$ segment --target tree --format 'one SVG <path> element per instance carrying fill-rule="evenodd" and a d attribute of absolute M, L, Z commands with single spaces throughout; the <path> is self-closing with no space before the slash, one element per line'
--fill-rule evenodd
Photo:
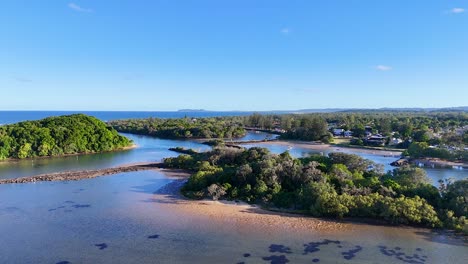
<path fill-rule="evenodd" d="M 214 200 L 218 200 L 218 199 L 226 194 L 225 188 L 216 184 L 211 184 L 207 189 L 208 193 L 213 199 Z"/>
<path fill-rule="evenodd" d="M 426 184 L 430 184 L 430 180 L 427 176 L 426 172 L 420 168 L 408 166 L 404 166 L 394 169 L 391 173 L 392 179 L 402 187 L 410 188 L 414 188 Z"/>

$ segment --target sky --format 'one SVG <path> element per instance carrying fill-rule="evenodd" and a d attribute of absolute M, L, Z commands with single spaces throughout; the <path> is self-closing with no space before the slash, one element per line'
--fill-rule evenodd
<path fill-rule="evenodd" d="M 60 0 L 46 1 L 24 0 L 2 0 L 0 8 L 0 110 L 121 110 L 168 111 L 181 109 L 236 110 L 284 110 L 330 108 L 432 107 L 468 106 L 468 0 L 302 0 L 222 0 Z"/>

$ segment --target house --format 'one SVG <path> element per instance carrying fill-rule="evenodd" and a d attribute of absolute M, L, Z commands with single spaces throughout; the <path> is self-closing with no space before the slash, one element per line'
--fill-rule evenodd
<path fill-rule="evenodd" d="M 333 129 L 333 135 L 336 136 L 342 136 L 344 132 L 344 129 Z"/>
<path fill-rule="evenodd" d="M 369 136 L 366 140 L 366 142 L 368 145 L 381 146 L 385 145 L 385 144 L 387 137 L 383 136 L 379 134 L 374 134 L 376 135 Z"/>
<path fill-rule="evenodd" d="M 347 137 L 352 137 L 353 133 L 352 131 L 346 130 L 348 131 L 344 131 L 344 136 Z"/>

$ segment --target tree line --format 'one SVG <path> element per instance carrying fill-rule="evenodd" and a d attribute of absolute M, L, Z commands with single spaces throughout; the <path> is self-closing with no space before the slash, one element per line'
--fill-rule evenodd
<path fill-rule="evenodd" d="M 443 227 L 468 232 L 468 179 L 452 182 L 443 182 L 439 189 L 431 184 L 424 170 L 407 166 L 384 172 L 383 166 L 353 154 L 331 153 L 327 156 L 316 155 L 305 158 L 294 158 L 287 152 L 278 155 L 270 153 L 266 148 L 237 149 L 233 148 L 215 148 L 208 152 L 183 155 L 173 158 L 167 158 L 163 161 L 167 167 L 186 169 L 194 172 L 181 190 L 185 196 L 196 199 L 208 197 L 215 199 L 238 199 L 253 203 L 260 203 L 268 207 L 284 208 L 316 216 L 339 217 L 361 217 L 378 219 L 394 224 L 411 224 L 432 227 Z"/>
<path fill-rule="evenodd" d="M 51 117 L 35 121 L 27 121 L 14 124 L 0 126 L 0 160 L 11 158 L 23 159 L 26 158 L 50 156 L 58 156 L 68 154 L 89 153 L 93 153 L 116 150 L 129 146 L 132 142 L 125 137 L 118 134 L 116 130 L 108 126 L 103 122 L 96 118 L 82 114 L 74 114 L 65 116 Z"/>
<path fill-rule="evenodd" d="M 458 134 L 454 131 L 457 128 L 468 126 L 468 113 L 462 111 L 458 112 L 417 112 L 373 111 L 370 110 L 365 112 L 344 112 L 322 113 L 296 114 L 267 115 L 255 114 L 243 117 L 238 117 L 239 121 L 246 126 L 264 129 L 280 129 L 286 131 L 285 138 L 305 140 L 319 140 L 328 136 L 328 128 L 339 128 L 352 131 L 355 138 L 364 138 L 366 134 L 366 127 L 372 132 L 381 134 L 385 136 L 391 136 L 405 140 L 411 139 L 420 142 L 427 142 L 431 144 L 468 144 L 468 133 Z M 431 137 L 431 133 L 442 133 L 441 137 Z M 408 148 L 409 142 L 401 147 Z"/>
<path fill-rule="evenodd" d="M 108 122 L 108 124 L 120 132 L 132 133 L 137 134 L 153 136 L 163 138 L 175 139 L 182 138 L 236 138 L 244 136 L 246 132 L 242 125 L 228 118 L 218 117 L 220 118 L 187 118 L 167 119 L 153 118 L 117 120 Z"/>

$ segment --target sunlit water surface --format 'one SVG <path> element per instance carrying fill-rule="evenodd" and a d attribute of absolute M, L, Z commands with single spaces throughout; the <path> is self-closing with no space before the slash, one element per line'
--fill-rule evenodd
<path fill-rule="evenodd" d="M 424 229 L 391 227 L 357 224 L 348 230 L 328 231 L 296 230 L 278 228 L 273 231 L 266 226 L 262 228 L 261 223 L 243 224 L 234 223 L 228 219 L 214 220 L 207 216 L 166 209 L 162 201 L 153 198 L 156 191 L 173 180 L 158 171 L 143 171 L 72 182 L 44 182 L 29 184 L 0 185 L 0 263 L 242 263 L 360 263 L 465 263 L 468 258 L 466 243 L 443 234 L 436 234 Z M 176 146 L 205 150 L 207 146 L 191 141 L 164 140 L 141 136 L 128 135 L 139 147 L 129 151 L 52 159 L 30 160 L 0 165 L 0 178 L 10 178 L 64 170 L 75 170 L 101 168 L 135 162 L 160 160 L 165 157 L 178 155 L 166 149 Z M 466 171 L 448 170 L 427 170 L 432 178 L 453 176 L 466 177 Z M 395 159 L 366 153 L 364 157 L 386 164 Z M 310 150 L 292 148 L 291 153 L 295 156 L 310 155 Z M 272 144 L 269 148 L 276 153 L 284 151 L 287 147 Z"/>

